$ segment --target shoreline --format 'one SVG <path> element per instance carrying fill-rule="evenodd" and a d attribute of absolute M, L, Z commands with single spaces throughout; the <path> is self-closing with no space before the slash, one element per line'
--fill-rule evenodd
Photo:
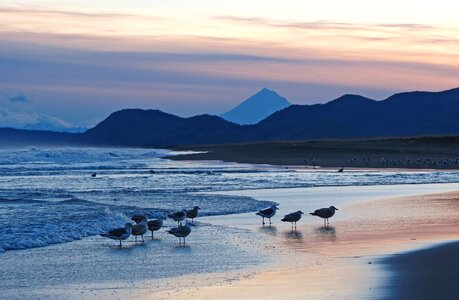
<path fill-rule="evenodd" d="M 106 252 L 98 261 L 115 256 L 128 260 L 125 272 L 134 274 L 132 268 L 138 268 L 134 257 L 156 254 L 157 248 L 162 243 L 173 256 L 179 255 L 184 263 L 193 254 L 218 256 L 227 254 L 218 251 L 208 255 L 208 247 L 215 246 L 214 236 L 222 246 L 239 248 L 233 258 L 236 262 L 245 257 L 247 264 L 232 271 L 216 272 L 209 269 L 204 272 L 158 279 L 148 279 L 148 273 L 128 281 L 106 278 L 100 282 L 95 278 L 94 283 L 83 284 L 76 282 L 27 291 L 25 295 L 51 298 L 140 299 L 176 299 L 184 297 L 202 299 L 230 299 L 237 295 L 241 299 L 262 299 L 268 294 L 275 298 L 298 299 L 326 299 L 339 296 L 340 299 L 374 299 L 373 295 L 384 296 L 395 289 L 387 283 L 394 277 L 393 271 L 379 262 L 395 253 L 410 251 L 457 239 L 459 230 L 459 203 L 455 204 L 455 199 L 459 199 L 459 183 L 429 184 L 323 187 L 243 190 L 212 192 L 218 194 L 242 195 L 281 203 L 281 211 L 274 217 L 272 226 L 261 226 L 261 220 L 253 213 L 200 217 L 188 247 L 172 247 L 176 241 L 167 238 L 151 241 L 139 246 L 131 244 L 126 251 L 119 251 L 106 246 L 111 243 L 104 240 L 105 247 L 100 247 L 101 240 L 94 236 L 70 243 L 23 251 L 18 255 L 7 252 L 5 256 L 27 262 L 41 252 L 49 256 L 50 264 L 63 251 L 85 256 L 98 248 L 94 255 L 99 256 Z M 291 231 L 290 226 L 279 220 L 287 212 L 301 209 L 307 214 L 311 209 L 324 206 L 331 200 L 340 209 L 331 220 L 329 228 L 323 228 L 321 220 L 307 215 L 299 222 L 297 231 Z M 245 248 L 261 257 L 267 256 L 267 260 L 250 260 Z M 454 208 L 456 204 L 458 212 L 453 215 L 443 213 L 443 207 Z M 163 269 L 171 259 L 164 257 Z M 242 236 L 233 234 L 237 231 L 248 232 Z M 59 264 L 66 260 L 59 256 Z M 373 220 L 367 225 L 368 218 Z M 151 272 L 158 266 L 152 266 Z"/>
<path fill-rule="evenodd" d="M 439 213 L 444 205 L 449 206 L 456 201 L 459 197 L 459 191 L 399 197 L 386 197 L 364 201 L 359 201 L 343 206 L 344 210 L 353 210 L 353 214 L 345 217 L 352 218 L 369 208 L 383 210 L 383 214 L 372 226 L 364 226 L 362 217 L 349 223 L 344 217 L 331 221 L 331 231 L 323 231 L 316 223 L 309 231 L 302 224 L 300 237 L 277 231 L 267 234 L 278 236 L 278 244 L 273 247 L 288 247 L 294 251 L 295 259 L 286 256 L 277 267 L 266 269 L 250 278 L 246 278 L 221 286 L 206 286 L 187 288 L 174 292 L 170 298 L 176 299 L 184 297 L 211 299 L 230 299 L 235 295 L 242 299 L 262 299 L 268 294 L 274 298 L 297 299 L 326 299 L 339 296 L 340 299 L 379 299 L 394 293 L 394 287 L 387 284 L 397 276 L 399 268 L 390 269 L 380 262 L 397 253 L 423 249 L 457 240 L 459 236 L 459 210 L 453 217 L 441 214 L 434 218 L 429 218 L 426 212 Z M 416 207 L 420 207 L 406 223 L 400 218 L 404 213 Z M 250 223 L 242 223 L 242 227 L 257 229 L 257 226 Z M 208 217 L 203 221 L 207 221 L 220 217 Z M 398 213 L 389 218 L 393 209 Z M 242 218 L 235 221 L 238 222 L 247 217 L 244 213 Z M 249 191 L 251 196 L 259 191 Z M 232 193 L 243 193 L 247 196 L 244 190 Z M 388 204 L 391 208 L 384 211 Z M 282 225 L 276 224 L 277 229 Z M 221 220 L 226 225 L 227 221 Z M 395 219 L 396 223 L 390 223 Z M 312 225 L 308 222 L 307 227 Z"/>
<path fill-rule="evenodd" d="M 197 153 L 178 155 L 172 155 L 166 158 L 173 160 L 216 160 L 228 162 L 277 165 L 278 166 L 318 166 L 332 168 L 386 168 L 409 169 L 459 169 L 458 145 L 446 140 L 425 137 L 423 138 L 391 138 L 344 140 L 316 140 L 240 143 L 216 145 L 202 145 L 174 147 L 170 150 L 187 151 L 197 151 Z"/>

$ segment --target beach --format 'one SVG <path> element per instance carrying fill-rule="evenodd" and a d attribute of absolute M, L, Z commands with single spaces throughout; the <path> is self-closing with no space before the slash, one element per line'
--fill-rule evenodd
<path fill-rule="evenodd" d="M 273 224 L 262 226 L 260 218 L 253 213 L 205 217 L 200 218 L 187 246 L 178 246 L 175 241 L 163 235 L 152 241 L 147 238 L 145 244 L 128 243 L 127 248 L 120 251 L 114 244 L 96 237 L 49 247 L 4 253 L 2 268 L 13 276 L 21 277 L 20 284 L 29 288 L 18 287 L 18 278 L 5 280 L 0 287 L 5 298 L 134 299 L 176 299 L 185 297 L 199 299 L 279 299 L 332 299 L 378 299 L 391 298 L 401 287 L 393 284 L 397 276 L 406 276 L 390 258 L 402 254 L 411 256 L 410 251 L 423 249 L 457 239 L 459 226 L 459 184 L 429 184 L 425 185 L 411 185 L 248 190 L 223 192 L 230 195 L 244 195 L 279 202 L 280 211 L 273 219 Z M 326 198 L 340 209 L 326 229 L 320 219 L 305 215 L 299 223 L 296 231 L 292 231 L 290 225 L 280 222 L 282 215 L 292 210 L 302 209 L 306 213 L 324 203 Z M 165 278 L 151 279 L 156 268 L 169 269 L 171 274 Z M 52 271 L 34 270 L 34 259 L 42 260 L 47 266 L 53 266 Z M 230 264 L 240 262 L 232 271 L 217 271 L 220 264 Z M 181 275 L 177 265 L 191 265 L 192 274 Z M 47 282 L 46 278 L 35 277 L 39 275 L 52 277 L 59 273 L 60 282 Z M 79 273 L 84 273 L 94 279 L 90 282 L 80 281 Z M 154 264 L 148 264 L 150 255 Z M 419 256 L 419 260 L 425 261 L 425 256 Z M 430 256 L 437 256 L 435 250 Z"/>
<path fill-rule="evenodd" d="M 420 282 L 412 283 L 409 271 L 403 269 L 414 264 L 423 265 L 434 257 L 443 261 L 443 266 L 457 261 L 457 255 L 447 258 L 443 256 L 444 249 L 449 249 L 448 253 L 453 254 L 458 244 L 452 244 L 443 248 L 429 250 L 428 255 L 410 254 L 415 249 L 424 249 L 450 241 L 457 240 L 459 225 L 459 192 L 455 191 L 457 185 L 443 186 L 432 185 L 428 186 L 411 186 L 347 188 L 348 192 L 340 188 L 330 192 L 348 199 L 356 196 L 351 193 L 366 194 L 370 200 L 355 199 L 355 203 L 342 205 L 337 217 L 328 228 L 321 227 L 321 220 L 308 220 L 298 227 L 296 232 L 289 230 L 289 225 L 279 224 L 278 217 L 275 224 L 265 231 L 246 216 L 242 216 L 238 221 L 247 220 L 243 225 L 277 238 L 273 247 L 286 247 L 294 249 L 294 254 L 290 253 L 281 258 L 283 262 L 274 267 L 256 274 L 250 278 L 215 287 L 203 286 L 175 291 L 170 294 L 173 298 L 189 297 L 199 299 L 234 299 L 236 295 L 240 299 L 305 299 L 329 299 L 333 298 L 346 299 L 416 299 L 421 293 L 415 288 Z M 275 191 L 242 191 L 234 193 L 279 200 L 280 204 L 295 205 L 301 202 L 300 196 L 308 195 L 308 191 L 296 189 Z M 417 268 L 411 271 L 416 272 L 418 277 L 429 276 L 436 279 L 433 285 L 442 286 L 442 278 L 457 274 L 454 269 L 442 269 L 441 274 L 433 273 L 439 269 Z M 234 221 L 221 220 L 216 217 L 208 217 L 205 221 L 229 224 Z M 449 299 L 457 298 L 459 289 L 448 289 Z M 452 286 L 456 277 L 452 277 L 445 285 Z M 403 283 L 411 282 L 411 286 L 406 287 L 399 281 L 402 276 Z M 399 265 L 397 259 L 402 254 L 399 259 L 409 263 Z M 151 299 L 165 294 L 151 295 Z M 327 190 L 317 192 L 327 194 Z M 335 188 L 323 188 L 331 191 Z M 397 194 L 405 196 L 397 198 Z M 428 290 L 432 285 L 423 289 Z M 404 291 L 401 297 L 400 290 Z"/>
<path fill-rule="evenodd" d="M 242 298 L 328 299 L 333 297 L 343 299 L 380 299 L 406 288 L 399 285 L 401 276 L 407 276 L 397 270 L 400 263 L 391 261 L 391 257 L 412 257 L 413 251 L 435 251 L 428 256 L 436 256 L 435 247 L 456 240 L 459 222 L 457 202 L 459 187 L 456 171 L 363 169 L 338 173 L 334 170 L 293 168 L 286 169 L 276 166 L 228 163 L 212 161 L 172 161 L 161 158 L 171 153 L 165 150 L 125 149 L 32 149 L 3 151 L 0 173 L 0 224 L 3 229 L 0 233 L 0 292 L 3 299 L 97 299 Z M 134 213 L 141 213 L 153 218 L 195 205 L 202 208 L 185 246 L 166 231 L 177 224 L 171 220 L 166 220 L 162 229 L 155 233 L 154 239 L 147 235 L 144 242 L 135 242 L 132 236 L 119 249 L 118 242 L 101 237 L 100 233 L 124 225 Z M 322 220 L 307 213 L 331 205 L 339 208 L 328 227 L 324 227 Z M 275 203 L 280 205 L 271 225 L 262 226 L 260 217 L 254 212 Z M 299 210 L 305 213 L 295 229 L 280 220 L 285 214 Z M 95 169 L 98 176 L 91 177 Z"/>
<path fill-rule="evenodd" d="M 284 167 L 331 168 L 337 170 L 341 168 L 377 168 L 416 169 L 459 169 L 458 155 L 459 145 L 459 140 L 452 136 L 437 137 L 433 136 L 424 136 L 426 137 L 396 138 L 350 139 L 346 140 L 310 140 L 236 143 L 216 145 L 201 145 L 174 147 L 175 150 L 192 150 L 197 152 L 184 154 L 174 155 L 168 158 L 175 160 L 218 160 L 230 162 L 279 165 Z"/>

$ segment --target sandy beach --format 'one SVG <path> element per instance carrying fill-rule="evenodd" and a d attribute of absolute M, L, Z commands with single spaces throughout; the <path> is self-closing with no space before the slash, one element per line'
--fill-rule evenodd
<path fill-rule="evenodd" d="M 140 245 L 129 242 L 123 251 L 100 237 L 92 237 L 73 242 L 42 248 L 2 253 L 2 283 L 0 289 L 6 299 L 45 299 L 177 299 L 182 298 L 207 299 L 332 299 L 377 299 L 392 298 L 406 290 L 414 295 L 418 290 L 401 285 L 411 273 L 401 272 L 405 266 L 419 274 L 427 274 L 431 269 L 416 268 L 443 251 L 429 250 L 428 255 L 411 254 L 415 250 L 421 250 L 455 240 L 459 237 L 459 184 L 423 184 L 414 185 L 360 186 L 245 190 L 215 193 L 230 195 L 242 195 L 277 202 L 280 209 L 271 226 L 262 226 L 260 218 L 253 213 L 206 217 L 199 218 L 186 247 L 178 246 L 174 240 L 160 233 L 158 239 Z M 326 205 L 335 205 L 339 210 L 326 229 L 322 220 L 306 214 L 299 223 L 296 231 L 292 231 L 290 225 L 279 221 L 284 214 L 301 209 L 306 213 Z M 171 274 L 164 278 L 154 278 L 158 268 Z M 450 259 L 443 259 L 443 265 L 448 264 Z M 413 265 L 413 258 L 422 263 Z M 459 295 L 453 290 L 450 295 Z M 50 267 L 42 269 L 43 264 Z"/>
<path fill-rule="evenodd" d="M 419 292 L 412 286 L 407 288 L 399 282 L 410 282 L 409 274 L 402 268 L 412 266 L 415 259 L 421 265 L 433 257 L 442 257 L 442 251 L 429 250 L 429 255 L 405 254 L 399 258 L 391 259 L 414 249 L 423 249 L 457 239 L 459 226 L 459 192 L 436 192 L 456 189 L 457 185 L 428 185 L 424 186 L 362 187 L 357 188 L 349 187 L 347 193 L 341 188 L 325 188 L 317 193 L 341 195 L 334 203 L 343 201 L 337 216 L 328 229 L 322 226 L 321 221 L 306 217 L 296 231 L 290 231 L 288 225 L 279 223 L 280 216 L 276 217 L 275 224 L 265 229 L 248 220 L 249 215 L 240 217 L 235 225 L 230 224 L 229 218 L 209 217 L 205 221 L 248 227 L 276 238 L 273 247 L 278 248 L 287 247 L 295 251 L 283 257 L 277 265 L 247 278 L 219 286 L 205 286 L 182 289 L 168 295 L 177 298 L 187 297 L 199 299 L 306 299 L 329 299 L 338 297 L 340 299 L 381 299 L 397 297 L 403 299 L 415 299 Z M 306 203 L 303 198 L 308 196 L 308 191 L 300 189 L 292 190 L 260 191 L 243 191 L 234 193 L 259 197 L 263 199 L 276 200 L 282 205 L 289 208 L 303 202 L 303 206 L 314 206 L 315 203 Z M 435 269 L 417 268 L 412 271 L 417 272 L 421 278 Z M 449 290 L 450 299 L 457 297 L 459 290 Z M 350 190 L 357 194 L 366 195 L 367 201 L 354 196 Z M 165 295 L 160 293 L 148 296 L 152 299 Z M 442 269 L 444 275 L 450 275 L 455 272 Z M 409 262 L 402 265 L 397 264 L 399 259 Z M 443 276 L 435 281 L 439 287 Z M 402 298 L 399 293 L 401 289 L 405 291 Z M 352 198 L 354 203 L 344 204 Z M 445 265 L 450 260 L 443 258 Z M 405 196 L 396 198 L 396 194 Z M 436 278 L 432 273 L 429 278 Z M 248 221 L 239 223 L 243 219 Z"/>
<path fill-rule="evenodd" d="M 457 155 L 459 147 L 458 140 L 454 137 L 447 136 L 441 137 L 427 137 L 358 139 L 342 140 L 317 140 L 238 143 L 218 145 L 204 145 L 175 147 L 174 150 L 190 150 L 198 152 L 171 156 L 170 159 L 179 160 L 219 160 L 229 162 L 265 164 L 283 166 L 324 167 L 337 169 L 342 168 L 387 168 L 410 169 L 459 169 Z"/>

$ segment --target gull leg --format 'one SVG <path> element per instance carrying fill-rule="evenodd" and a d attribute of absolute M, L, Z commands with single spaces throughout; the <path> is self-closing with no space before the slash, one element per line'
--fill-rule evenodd
<path fill-rule="evenodd" d="M 272 223 L 271 222 L 271 218 L 269 218 L 269 222 L 270 226 Z"/>
<path fill-rule="evenodd" d="M 141 234 L 142 242 L 144 242 L 143 234 L 142 236 Z"/>
<path fill-rule="evenodd" d="M 154 233 L 155 232 L 151 231 L 151 238 L 153 241 L 154 237 Z"/>
<path fill-rule="evenodd" d="M 120 239 L 119 241 L 120 245 L 119 243 L 119 248 L 122 248 L 122 244 Z"/>
<path fill-rule="evenodd" d="M 137 235 L 135 235 L 135 243 L 137 243 Z"/>
<path fill-rule="evenodd" d="M 262 224 L 265 225 L 264 218 L 263 216 L 262 219 Z"/>

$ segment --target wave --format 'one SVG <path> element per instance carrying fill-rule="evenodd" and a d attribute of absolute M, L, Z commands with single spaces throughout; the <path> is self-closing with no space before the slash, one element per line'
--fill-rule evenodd
<path fill-rule="evenodd" d="M 30 200 L 10 200 L 2 201 L 2 207 L 3 211 L 0 215 L 0 252 L 48 246 L 54 244 L 70 242 L 105 232 L 111 229 L 124 226 L 125 222 L 130 222 L 130 218 L 133 214 L 140 213 L 145 214 L 149 218 L 163 217 L 172 212 L 197 205 L 205 209 L 201 216 L 227 214 L 253 211 L 272 204 L 272 202 L 260 201 L 251 198 L 245 197 L 210 195 L 183 195 L 173 199 L 169 197 L 159 198 L 142 204 L 147 204 L 151 207 L 143 207 L 132 205 L 136 201 L 126 201 L 116 204 L 97 203 L 92 201 L 76 198 L 67 199 L 57 202 Z"/>

